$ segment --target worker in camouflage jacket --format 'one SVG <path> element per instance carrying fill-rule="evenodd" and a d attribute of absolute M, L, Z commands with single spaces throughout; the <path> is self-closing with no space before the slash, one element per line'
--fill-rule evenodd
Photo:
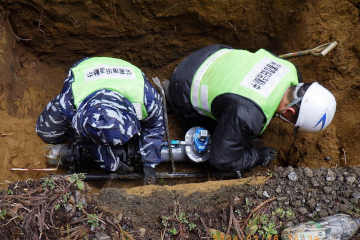
<path fill-rule="evenodd" d="M 69 71 L 69 75 L 65 80 L 61 93 L 50 101 L 39 117 L 36 126 L 36 133 L 47 143 L 56 144 L 67 140 L 74 144 L 78 144 L 87 149 L 102 169 L 109 171 L 116 171 L 124 173 L 116 151 L 117 146 L 124 144 L 138 134 L 141 155 L 145 173 L 144 184 L 156 182 L 155 166 L 161 162 L 161 146 L 164 134 L 164 123 L 161 97 L 151 84 L 145 75 L 140 69 L 126 61 L 120 59 L 104 57 L 84 58 L 75 64 Z"/>
<path fill-rule="evenodd" d="M 287 122 L 294 124 L 296 130 L 308 132 L 317 132 L 326 128 L 332 120 L 336 109 L 336 102 L 334 96 L 317 82 L 311 83 L 302 83 L 301 77 L 296 68 L 291 62 L 280 58 L 262 48 L 254 53 L 244 50 L 235 49 L 229 46 L 217 44 L 213 44 L 196 51 L 184 59 L 173 72 L 170 83 L 163 83 L 164 88 L 169 84 L 167 100 L 173 107 L 178 120 L 185 130 L 195 126 L 205 127 L 212 132 L 210 163 L 220 170 L 236 172 L 252 169 L 256 165 L 267 166 L 277 157 L 277 150 L 255 140 L 265 129 L 272 118 L 276 116 Z"/>

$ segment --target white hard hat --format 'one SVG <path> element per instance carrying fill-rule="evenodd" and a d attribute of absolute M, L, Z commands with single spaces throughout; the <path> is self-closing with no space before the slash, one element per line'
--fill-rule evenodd
<path fill-rule="evenodd" d="M 310 86 L 305 93 L 302 99 L 299 112 L 298 118 L 295 126 L 299 131 L 308 132 L 318 132 L 326 128 L 331 122 L 335 114 L 336 108 L 336 101 L 334 96 L 326 89 L 322 86 L 316 82 L 313 82 Z"/>

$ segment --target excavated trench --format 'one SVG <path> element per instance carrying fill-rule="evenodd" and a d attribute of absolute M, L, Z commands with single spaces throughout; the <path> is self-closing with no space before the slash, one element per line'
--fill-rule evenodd
<path fill-rule="evenodd" d="M 210 0 L 184 1 L 180 0 L 130 0 L 118 1 L 88 0 L 84 1 L 70 0 L 47 1 L 43 0 L 2 0 L 0 4 L 0 116 L 3 122 L 0 126 L 2 158 L 0 162 L 0 187 L 6 188 L 9 182 L 46 177 L 50 172 L 32 171 L 10 171 L 9 168 L 46 168 L 45 145 L 35 133 L 35 123 L 39 114 L 49 101 L 60 92 L 68 70 L 74 62 L 89 56 L 105 56 L 122 58 L 138 66 L 150 78 L 157 76 L 161 80 L 169 79 L 177 64 L 190 53 L 209 44 L 218 43 L 252 51 L 264 48 L 276 54 L 283 54 L 312 48 L 325 43 L 337 41 L 339 45 L 326 57 L 307 56 L 291 59 L 302 75 L 304 82 L 317 81 L 331 91 L 337 99 L 337 112 L 331 125 L 322 132 L 314 134 L 301 133 L 292 137 L 292 127 L 275 118 L 261 137 L 265 144 L 279 150 L 279 157 L 268 169 L 256 168 L 247 175 L 269 173 L 276 166 L 314 169 L 358 166 L 360 161 L 358 156 L 360 127 L 358 110 L 360 82 L 359 72 L 360 46 L 359 34 L 360 30 L 359 12 L 360 4 L 355 0 L 311 0 L 293 1 L 274 0 L 268 1 L 240 0 L 220 1 Z M 140 186 L 142 181 L 110 181 L 92 184 L 95 189 L 108 187 L 129 188 Z M 184 135 L 170 113 L 169 124 L 171 139 L 183 139 Z M 162 183 L 168 185 L 191 182 L 204 182 L 209 179 L 171 180 Z M 181 164 L 176 168 L 185 171 L 194 167 Z M 326 175 L 324 169 L 319 176 Z M 169 171 L 168 167 L 164 166 L 164 171 Z M 208 190 L 216 195 L 215 190 Z M 108 194 L 105 189 L 102 194 Z"/>

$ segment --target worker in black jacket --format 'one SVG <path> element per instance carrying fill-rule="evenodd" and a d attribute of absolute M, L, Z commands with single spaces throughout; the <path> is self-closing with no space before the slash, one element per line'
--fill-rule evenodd
<path fill-rule="evenodd" d="M 296 130 L 308 132 L 317 132 L 326 128 L 333 119 L 336 109 L 336 101 L 333 95 L 318 83 L 302 83 L 301 77 L 296 68 L 291 62 L 280 58 L 265 50 L 261 49 L 254 53 L 244 50 L 238 50 L 226 45 L 214 44 L 196 51 L 184 59 L 177 67 L 173 73 L 169 85 L 168 98 L 182 127 L 186 130 L 194 126 L 201 126 L 207 128 L 212 134 L 210 163 L 220 170 L 233 172 L 250 169 L 257 165 L 267 166 L 277 156 L 277 151 L 273 148 L 263 146 L 259 148 L 255 147 L 253 139 L 264 131 L 273 116 L 277 116 L 287 122 L 294 124 Z"/>

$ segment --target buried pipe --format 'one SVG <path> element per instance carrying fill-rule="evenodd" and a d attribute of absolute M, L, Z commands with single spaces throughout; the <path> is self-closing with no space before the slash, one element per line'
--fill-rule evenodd
<path fill-rule="evenodd" d="M 176 173 L 169 173 L 159 172 L 155 174 L 157 174 L 157 178 L 159 179 L 163 178 L 164 179 L 169 179 L 188 178 L 192 178 L 213 177 L 217 177 L 236 178 L 236 175 L 233 173 L 214 172 L 212 173 L 191 172 L 183 173 L 178 172 Z M 122 180 L 126 180 L 143 179 L 145 174 L 141 173 L 118 174 L 116 173 L 110 173 L 108 174 L 85 174 L 85 180 L 111 180 L 115 179 Z"/>

